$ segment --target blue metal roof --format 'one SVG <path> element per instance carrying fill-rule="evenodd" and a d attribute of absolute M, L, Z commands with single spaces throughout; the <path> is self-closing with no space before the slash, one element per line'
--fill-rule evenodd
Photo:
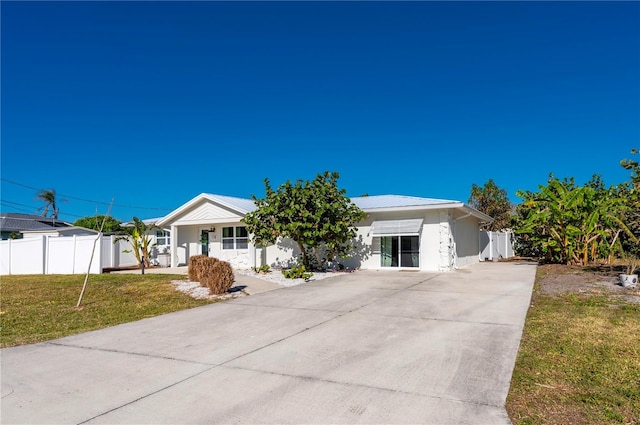
<path fill-rule="evenodd" d="M 461 204 L 460 201 L 426 198 L 398 195 L 378 195 L 374 196 L 355 197 L 350 200 L 362 210 L 367 210 L 387 208 L 417 207 L 428 206 L 436 206 L 450 204 Z"/>
<path fill-rule="evenodd" d="M 207 194 L 212 198 L 216 199 L 227 206 L 239 211 L 247 213 L 252 211 L 256 209 L 256 205 L 252 199 L 240 198 L 220 195 L 214 194 Z"/>

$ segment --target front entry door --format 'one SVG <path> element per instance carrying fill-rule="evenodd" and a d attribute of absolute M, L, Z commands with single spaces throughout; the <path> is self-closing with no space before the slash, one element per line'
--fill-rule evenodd
<path fill-rule="evenodd" d="M 202 230 L 201 233 L 200 243 L 201 245 L 201 251 L 202 255 L 204 255 L 208 256 L 209 246 L 209 231 L 207 230 Z"/>

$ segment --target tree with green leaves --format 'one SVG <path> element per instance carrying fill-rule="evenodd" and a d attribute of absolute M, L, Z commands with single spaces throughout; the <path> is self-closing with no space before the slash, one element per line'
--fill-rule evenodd
<path fill-rule="evenodd" d="M 472 185 L 470 197 L 468 203 L 471 207 L 492 217 L 494 221 L 483 226 L 483 230 L 492 231 L 503 231 L 511 227 L 511 223 L 512 207 L 505 189 L 499 188 L 491 178 L 481 187 L 475 184 Z"/>
<path fill-rule="evenodd" d="M 47 190 L 43 189 L 38 192 L 35 199 L 45 203 L 41 208 L 43 217 L 47 217 L 50 209 L 51 211 L 51 218 L 58 219 L 59 212 L 57 195 L 55 189 L 49 189 Z M 66 200 L 62 200 L 59 202 L 66 202 Z"/>
<path fill-rule="evenodd" d="M 629 209 L 626 214 L 626 220 L 630 228 L 636 239 L 640 239 L 640 161 L 632 159 L 623 159 L 621 164 L 624 168 L 631 171 L 631 181 L 621 189 L 623 192 L 622 196 L 627 199 Z M 624 252 L 636 256 L 640 256 L 640 244 L 636 243 L 633 239 L 623 235 L 622 243 Z M 640 149 L 631 149 L 631 155 L 640 155 Z"/>
<path fill-rule="evenodd" d="M 95 230 L 100 230 L 101 226 L 104 220 L 104 226 L 102 231 L 105 233 L 113 233 L 121 231 L 121 222 L 113 217 L 109 216 L 105 217 L 104 215 L 98 215 L 94 216 L 87 216 L 79 219 L 74 222 L 73 225 L 87 228 Z"/>
<path fill-rule="evenodd" d="M 136 217 L 133 217 L 133 226 L 123 227 L 126 235 L 120 236 L 114 241 L 125 240 L 129 242 L 131 246 L 132 250 L 124 250 L 123 252 L 129 253 L 133 252 L 139 266 L 141 266 L 144 258 L 144 263 L 145 267 L 150 267 L 150 251 L 153 246 L 151 236 L 146 233 L 156 227 L 153 225 L 146 225 L 143 221 Z"/>
<path fill-rule="evenodd" d="M 247 214 L 243 220 L 252 239 L 256 245 L 264 246 L 275 243 L 279 238 L 289 238 L 296 243 L 301 252 L 303 265 L 310 270 L 312 254 L 319 268 L 323 267 L 327 261 L 331 261 L 348 256 L 352 248 L 351 242 L 356 236 L 355 224 L 364 219 L 365 215 L 346 195 L 346 190 L 340 189 L 337 184 L 339 173 L 326 171 L 311 181 L 298 180 L 295 184 L 288 181 L 273 190 L 268 179 L 264 180 L 266 191 L 265 198 L 252 197 L 257 206 L 256 210 Z M 320 250 L 324 251 L 326 258 L 322 258 Z"/>
<path fill-rule="evenodd" d="M 527 242 L 529 247 L 539 251 L 548 262 L 583 264 L 604 259 L 609 260 L 619 247 L 621 233 L 634 237 L 624 220 L 624 214 L 628 209 L 626 199 L 620 196 L 620 187 L 613 186 L 607 189 L 599 176 L 595 176 L 592 180 L 583 186 L 577 187 L 573 179 L 559 180 L 551 174 L 547 186 L 539 186 L 540 192 L 518 192 L 518 196 L 525 201 L 518 207 L 516 233 Z"/>

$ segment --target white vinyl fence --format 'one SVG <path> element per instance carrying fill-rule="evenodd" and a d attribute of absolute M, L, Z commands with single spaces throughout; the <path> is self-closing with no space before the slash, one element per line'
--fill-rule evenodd
<path fill-rule="evenodd" d="M 513 241 L 513 232 L 490 232 L 480 231 L 480 261 L 488 261 L 497 260 L 503 258 L 509 258 L 514 256 Z"/>
<path fill-rule="evenodd" d="M 0 275 L 31 274 L 83 274 L 87 272 L 96 235 L 88 236 L 69 236 L 65 237 L 45 236 L 13 240 L 0 241 Z M 133 253 L 124 253 L 123 251 L 130 247 L 126 240 L 115 241 L 115 236 L 101 236 L 96 245 L 90 272 L 94 274 L 102 273 L 103 268 L 113 267 L 135 266 L 137 262 Z"/>

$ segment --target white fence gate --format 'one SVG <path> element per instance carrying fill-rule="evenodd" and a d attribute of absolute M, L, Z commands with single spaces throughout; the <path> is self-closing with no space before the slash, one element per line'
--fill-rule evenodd
<path fill-rule="evenodd" d="M 83 274 L 87 272 L 92 251 L 96 236 L 45 236 L 13 240 L 0 241 L 0 275 L 31 274 Z M 121 267 L 138 265 L 133 253 L 123 253 L 130 244 L 125 240 L 115 241 L 115 236 L 100 236 L 100 240 L 96 244 L 95 252 L 91 264 L 90 274 L 100 274 L 105 267 Z"/>
<path fill-rule="evenodd" d="M 492 232 L 480 231 L 480 261 L 490 261 L 505 258 L 509 258 L 514 256 L 513 241 L 513 232 Z"/>

